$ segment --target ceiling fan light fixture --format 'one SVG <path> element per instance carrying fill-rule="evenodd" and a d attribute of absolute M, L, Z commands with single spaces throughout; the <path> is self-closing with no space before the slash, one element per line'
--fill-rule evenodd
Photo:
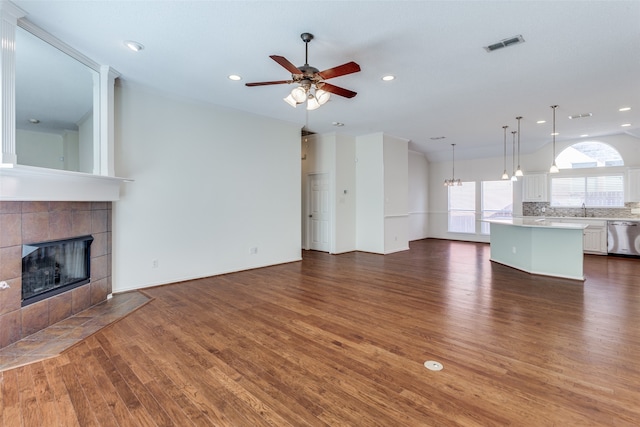
<path fill-rule="evenodd" d="M 292 90 L 290 94 L 293 99 L 296 103 L 304 103 L 307 98 L 307 93 L 303 87 L 299 86 Z"/>
<path fill-rule="evenodd" d="M 247 87 L 296 83 L 298 84 L 284 100 L 292 106 L 307 102 L 307 110 L 313 110 L 328 102 L 331 94 L 348 98 L 352 98 L 358 94 L 356 92 L 324 82 L 327 80 L 361 71 L 360 66 L 356 63 L 351 61 L 338 66 L 327 69 L 321 71 L 314 67 L 309 65 L 308 58 L 308 43 L 314 38 L 312 34 L 308 33 L 302 33 L 301 38 L 305 44 L 305 64 L 299 67 L 296 66 L 283 56 L 275 55 L 270 55 L 270 58 L 291 73 L 291 79 L 285 80 L 245 83 Z"/>
<path fill-rule="evenodd" d="M 330 100 L 330 93 L 326 91 L 321 89 L 317 89 L 315 92 L 315 98 L 319 104 L 319 105 L 323 105 Z"/>
<path fill-rule="evenodd" d="M 293 98 L 292 94 L 289 94 L 287 97 L 283 98 L 284 101 L 293 107 L 296 108 L 297 104 L 296 100 Z"/>
<path fill-rule="evenodd" d="M 321 105 L 318 101 L 314 96 L 310 96 L 308 100 L 307 101 L 307 110 L 314 110 L 320 107 Z"/>

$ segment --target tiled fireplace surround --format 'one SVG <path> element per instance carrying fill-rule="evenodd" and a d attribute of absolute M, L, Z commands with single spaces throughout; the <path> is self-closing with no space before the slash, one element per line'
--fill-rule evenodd
<path fill-rule="evenodd" d="M 0 281 L 6 281 L 11 288 L 0 290 L 0 349 L 105 300 L 111 292 L 111 202 L 58 202 L 0 201 Z M 21 260 L 23 244 L 77 237 L 90 234 L 95 238 L 91 246 L 91 276 L 90 283 L 25 307 L 21 307 Z"/>

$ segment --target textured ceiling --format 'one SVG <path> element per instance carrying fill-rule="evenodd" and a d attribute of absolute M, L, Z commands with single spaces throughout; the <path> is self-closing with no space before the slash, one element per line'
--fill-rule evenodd
<path fill-rule="evenodd" d="M 557 104 L 557 141 L 626 132 L 640 137 L 640 1 L 205 1 L 88 1 L 13 1 L 28 14 L 26 18 L 96 61 L 111 66 L 119 72 L 124 83 L 137 83 L 183 97 L 289 121 L 319 133 L 335 131 L 353 135 L 381 132 L 410 140 L 412 149 L 425 152 L 430 161 L 448 160 L 451 143 L 456 143 L 457 159 L 502 156 L 502 125 L 516 126 L 515 116 L 522 115 L 522 152 L 533 152 L 551 140 L 551 104 Z M 363 71 L 334 79 L 330 83 L 358 92 L 354 99 L 333 96 L 327 105 L 308 113 L 301 107 L 294 109 L 282 101 L 292 87 L 287 85 L 244 87 L 246 82 L 290 79 L 290 74 L 268 56 L 282 55 L 296 65 L 304 64 L 304 45 L 299 36 L 306 31 L 316 36 L 309 46 L 309 64 L 321 70 L 355 60 Z M 482 47 L 520 34 L 526 43 L 488 53 Z M 135 54 L 124 47 L 123 40 L 137 40 L 146 48 Z M 569 115 L 591 112 L 593 117 L 569 120 Z M 385 73 L 397 76 L 391 83 L 380 80 Z M 229 73 L 243 76 L 238 83 L 227 79 Z M 625 105 L 634 109 L 623 113 L 617 110 Z M 345 123 L 336 129 L 333 122 Z M 547 124 L 535 124 L 545 118 Z"/>

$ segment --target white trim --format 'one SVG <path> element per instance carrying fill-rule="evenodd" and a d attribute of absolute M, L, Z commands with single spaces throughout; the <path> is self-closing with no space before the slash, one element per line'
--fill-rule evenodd
<path fill-rule="evenodd" d="M 49 44 L 69 56 L 97 72 L 100 72 L 100 65 L 94 61 L 62 41 L 30 22 L 27 18 L 22 17 L 17 20 L 17 26 L 25 30 Z"/>
<path fill-rule="evenodd" d="M 0 135 L 1 141 L 0 160 L 0 164 L 17 164 L 17 158 L 15 140 L 15 34 L 17 22 L 19 18 L 25 15 L 24 11 L 11 3 L 3 0 L 0 4 L 0 37 L 2 42 L 0 49 Z"/>

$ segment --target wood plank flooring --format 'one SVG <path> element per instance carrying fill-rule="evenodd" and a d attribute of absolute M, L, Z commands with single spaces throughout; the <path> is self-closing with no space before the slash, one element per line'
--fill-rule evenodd
<path fill-rule="evenodd" d="M 358 252 L 338 255 L 304 251 L 304 261 L 164 286 L 145 290 L 154 300 L 120 321 L 91 336 L 58 357 L 3 372 L 0 378 L 0 426 L 535 426 L 640 426 L 640 260 L 586 255 L 584 282 L 534 276 L 489 262 L 489 245 L 428 239 L 411 243 L 411 250 L 385 256 Z M 432 359 L 445 365 L 443 371 L 429 371 L 422 363 Z"/>

